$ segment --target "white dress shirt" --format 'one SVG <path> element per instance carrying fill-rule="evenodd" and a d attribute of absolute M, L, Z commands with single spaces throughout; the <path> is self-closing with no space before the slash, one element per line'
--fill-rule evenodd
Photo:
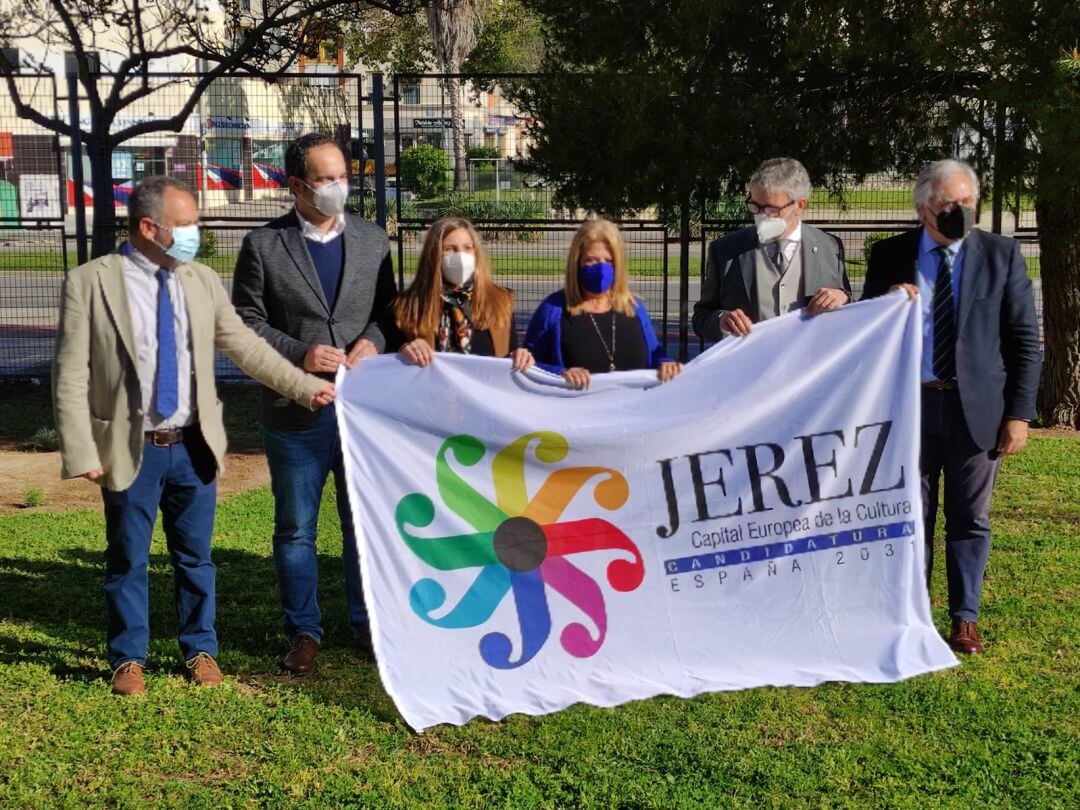
<path fill-rule="evenodd" d="M 783 243 L 782 248 L 785 259 L 784 266 L 789 266 L 797 250 L 801 247 L 802 225 L 800 220 L 791 234 L 780 240 Z"/>
<path fill-rule="evenodd" d="M 301 227 L 303 237 L 319 243 L 328 243 L 339 237 L 344 231 L 346 226 L 344 214 L 340 214 L 336 217 L 330 230 L 325 232 L 305 219 L 301 213 L 298 207 L 294 206 L 294 210 Z"/>
<path fill-rule="evenodd" d="M 188 312 L 182 286 L 174 271 L 169 271 L 167 283 L 174 315 L 173 323 L 177 353 L 178 388 L 178 408 L 168 419 L 156 411 L 158 281 L 155 275 L 160 268 L 128 242 L 124 242 L 120 250 L 123 260 L 124 281 L 136 344 L 138 373 L 142 395 L 145 431 L 191 425 L 195 420 L 194 380 Z"/>

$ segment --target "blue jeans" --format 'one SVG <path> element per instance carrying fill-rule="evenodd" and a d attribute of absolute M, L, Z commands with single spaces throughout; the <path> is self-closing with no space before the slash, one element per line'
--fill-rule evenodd
<path fill-rule="evenodd" d="M 211 560 L 210 549 L 216 504 L 216 463 L 197 428 L 188 429 L 186 441 L 165 448 L 145 444 L 141 467 L 132 485 L 124 491 L 103 491 L 107 543 L 105 589 L 108 618 L 108 660 L 113 669 L 127 660 L 145 664 L 149 639 L 148 562 L 152 532 L 160 506 L 167 547 L 173 563 L 179 647 L 186 661 L 201 652 L 217 657 L 218 647 L 215 629 L 215 566 Z"/>
<path fill-rule="evenodd" d="M 316 541 L 317 524 L 323 489 L 328 476 L 332 471 L 337 495 L 337 507 L 341 525 L 348 616 L 354 635 L 361 636 L 369 632 L 368 617 L 363 596 L 359 558 L 350 508 L 341 446 L 334 407 L 321 408 L 313 426 L 300 430 L 263 428 L 262 435 L 269 466 L 275 503 L 275 529 L 273 539 L 273 553 L 284 617 L 284 627 L 289 636 L 308 635 L 318 641 L 322 639 L 321 614 L 317 600 L 317 564 Z"/>

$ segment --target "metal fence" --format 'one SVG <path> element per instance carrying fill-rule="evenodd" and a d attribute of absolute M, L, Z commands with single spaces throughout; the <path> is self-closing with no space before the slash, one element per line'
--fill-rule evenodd
<path fill-rule="evenodd" d="M 536 304 L 562 285 L 566 254 L 574 231 L 589 213 L 562 202 L 547 179 L 527 173 L 521 165 L 529 150 L 528 122 L 510 100 L 514 90 L 530 76 L 399 75 L 384 83 L 381 76 L 305 73 L 288 75 L 273 85 L 250 77 L 215 81 L 178 131 L 144 133 L 113 148 L 110 158 L 113 206 L 122 238 L 127 196 L 141 176 L 166 173 L 187 181 L 197 191 L 206 235 L 200 259 L 216 269 L 228 287 L 242 238 L 250 230 L 287 211 L 292 204 L 284 177 L 283 148 L 298 133 L 317 130 L 335 137 L 350 161 L 353 210 L 385 225 L 393 239 L 399 286 L 410 283 L 424 229 L 438 217 L 453 213 L 473 220 L 490 253 L 496 279 L 516 292 L 516 324 L 521 334 Z M 49 372 L 62 276 L 86 247 L 80 217 L 92 231 L 95 205 L 90 179 L 95 168 L 85 155 L 76 164 L 71 140 L 19 118 L 0 90 L 0 377 L 44 376 Z M 678 225 L 669 214 L 649 208 L 621 220 L 634 291 L 644 299 L 668 353 L 695 356 L 705 345 L 691 337 L 682 315 L 698 300 L 708 241 L 747 223 L 743 199 L 716 199 L 693 213 L 684 295 Z M 865 274 L 865 252 L 874 240 L 912 226 L 911 177 L 885 174 L 848 182 L 843 200 L 817 189 L 810 202 L 806 220 L 837 235 L 844 243 L 848 272 L 858 297 Z M 19 76 L 17 82 L 36 107 L 89 124 L 71 84 L 45 76 Z M 155 93 L 144 109 L 114 123 L 113 131 L 183 105 L 200 74 L 155 74 Z M 1028 200 L 1016 197 L 1016 217 L 1008 217 L 1028 261 L 1041 319 L 1038 241 Z M 243 375 L 222 358 L 217 369 L 223 378 Z M 100 76 L 102 90 L 114 77 Z"/>
<path fill-rule="evenodd" d="M 108 204 L 115 215 L 114 237 L 117 242 L 126 235 L 127 200 L 136 182 L 149 175 L 168 173 L 195 188 L 206 232 L 199 258 L 219 271 L 228 287 L 243 235 L 292 207 L 284 171 L 284 150 L 289 141 L 304 132 L 321 131 L 335 138 L 348 157 L 357 210 L 364 208 L 365 171 L 371 171 L 370 118 L 367 145 L 364 140 L 363 81 L 359 74 L 287 74 L 273 84 L 250 77 L 215 80 L 177 131 L 145 132 L 116 145 L 106 158 L 112 181 L 110 198 L 97 201 L 91 181 L 103 162 L 87 154 L 86 146 L 18 116 L 7 88 L 0 89 L 0 377 L 35 377 L 49 374 L 63 273 L 87 254 L 96 212 Z M 90 117 L 79 84 L 45 75 L 28 75 L 15 78 L 22 101 L 69 125 L 74 121 L 83 129 L 90 127 Z M 155 74 L 148 77 L 153 93 L 112 123 L 113 135 L 139 122 L 166 118 L 185 104 L 202 74 Z M 98 93 L 107 95 L 116 76 L 104 73 L 96 77 Z M 232 364 L 219 357 L 218 373 L 226 377 L 242 376 Z"/>

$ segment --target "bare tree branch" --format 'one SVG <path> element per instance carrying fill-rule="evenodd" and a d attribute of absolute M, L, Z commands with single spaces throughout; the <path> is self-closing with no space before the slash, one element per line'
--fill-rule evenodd
<path fill-rule="evenodd" d="M 85 88 L 90 106 L 100 108 L 101 100 L 97 90 L 96 83 L 89 69 L 89 60 L 80 35 L 78 29 L 64 5 L 63 0 L 51 0 L 51 5 L 56 11 L 68 35 L 68 42 L 72 47 L 76 57 L 80 82 Z"/>

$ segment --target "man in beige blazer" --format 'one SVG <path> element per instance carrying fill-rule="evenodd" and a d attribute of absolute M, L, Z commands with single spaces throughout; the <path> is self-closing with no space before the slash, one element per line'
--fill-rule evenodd
<path fill-rule="evenodd" d="M 102 485 L 107 539 L 105 589 L 108 612 L 108 652 L 114 693 L 127 695 L 144 693 L 143 675 L 149 636 L 147 566 L 152 531 L 160 507 L 168 550 L 173 561 L 180 647 L 192 681 L 209 687 L 220 682 L 215 628 L 215 569 L 209 554 L 216 499 L 216 474 L 224 465 L 226 438 L 214 375 L 215 349 L 219 349 L 250 376 L 312 410 L 334 400 L 333 384 L 300 371 L 241 321 L 215 271 L 192 260 L 199 245 L 198 212 L 193 195 L 183 183 L 166 177 L 149 177 L 138 184 L 129 201 L 129 240 L 116 252 L 73 269 L 65 278 L 53 376 L 55 417 L 60 438 L 63 478 L 85 477 Z"/>

